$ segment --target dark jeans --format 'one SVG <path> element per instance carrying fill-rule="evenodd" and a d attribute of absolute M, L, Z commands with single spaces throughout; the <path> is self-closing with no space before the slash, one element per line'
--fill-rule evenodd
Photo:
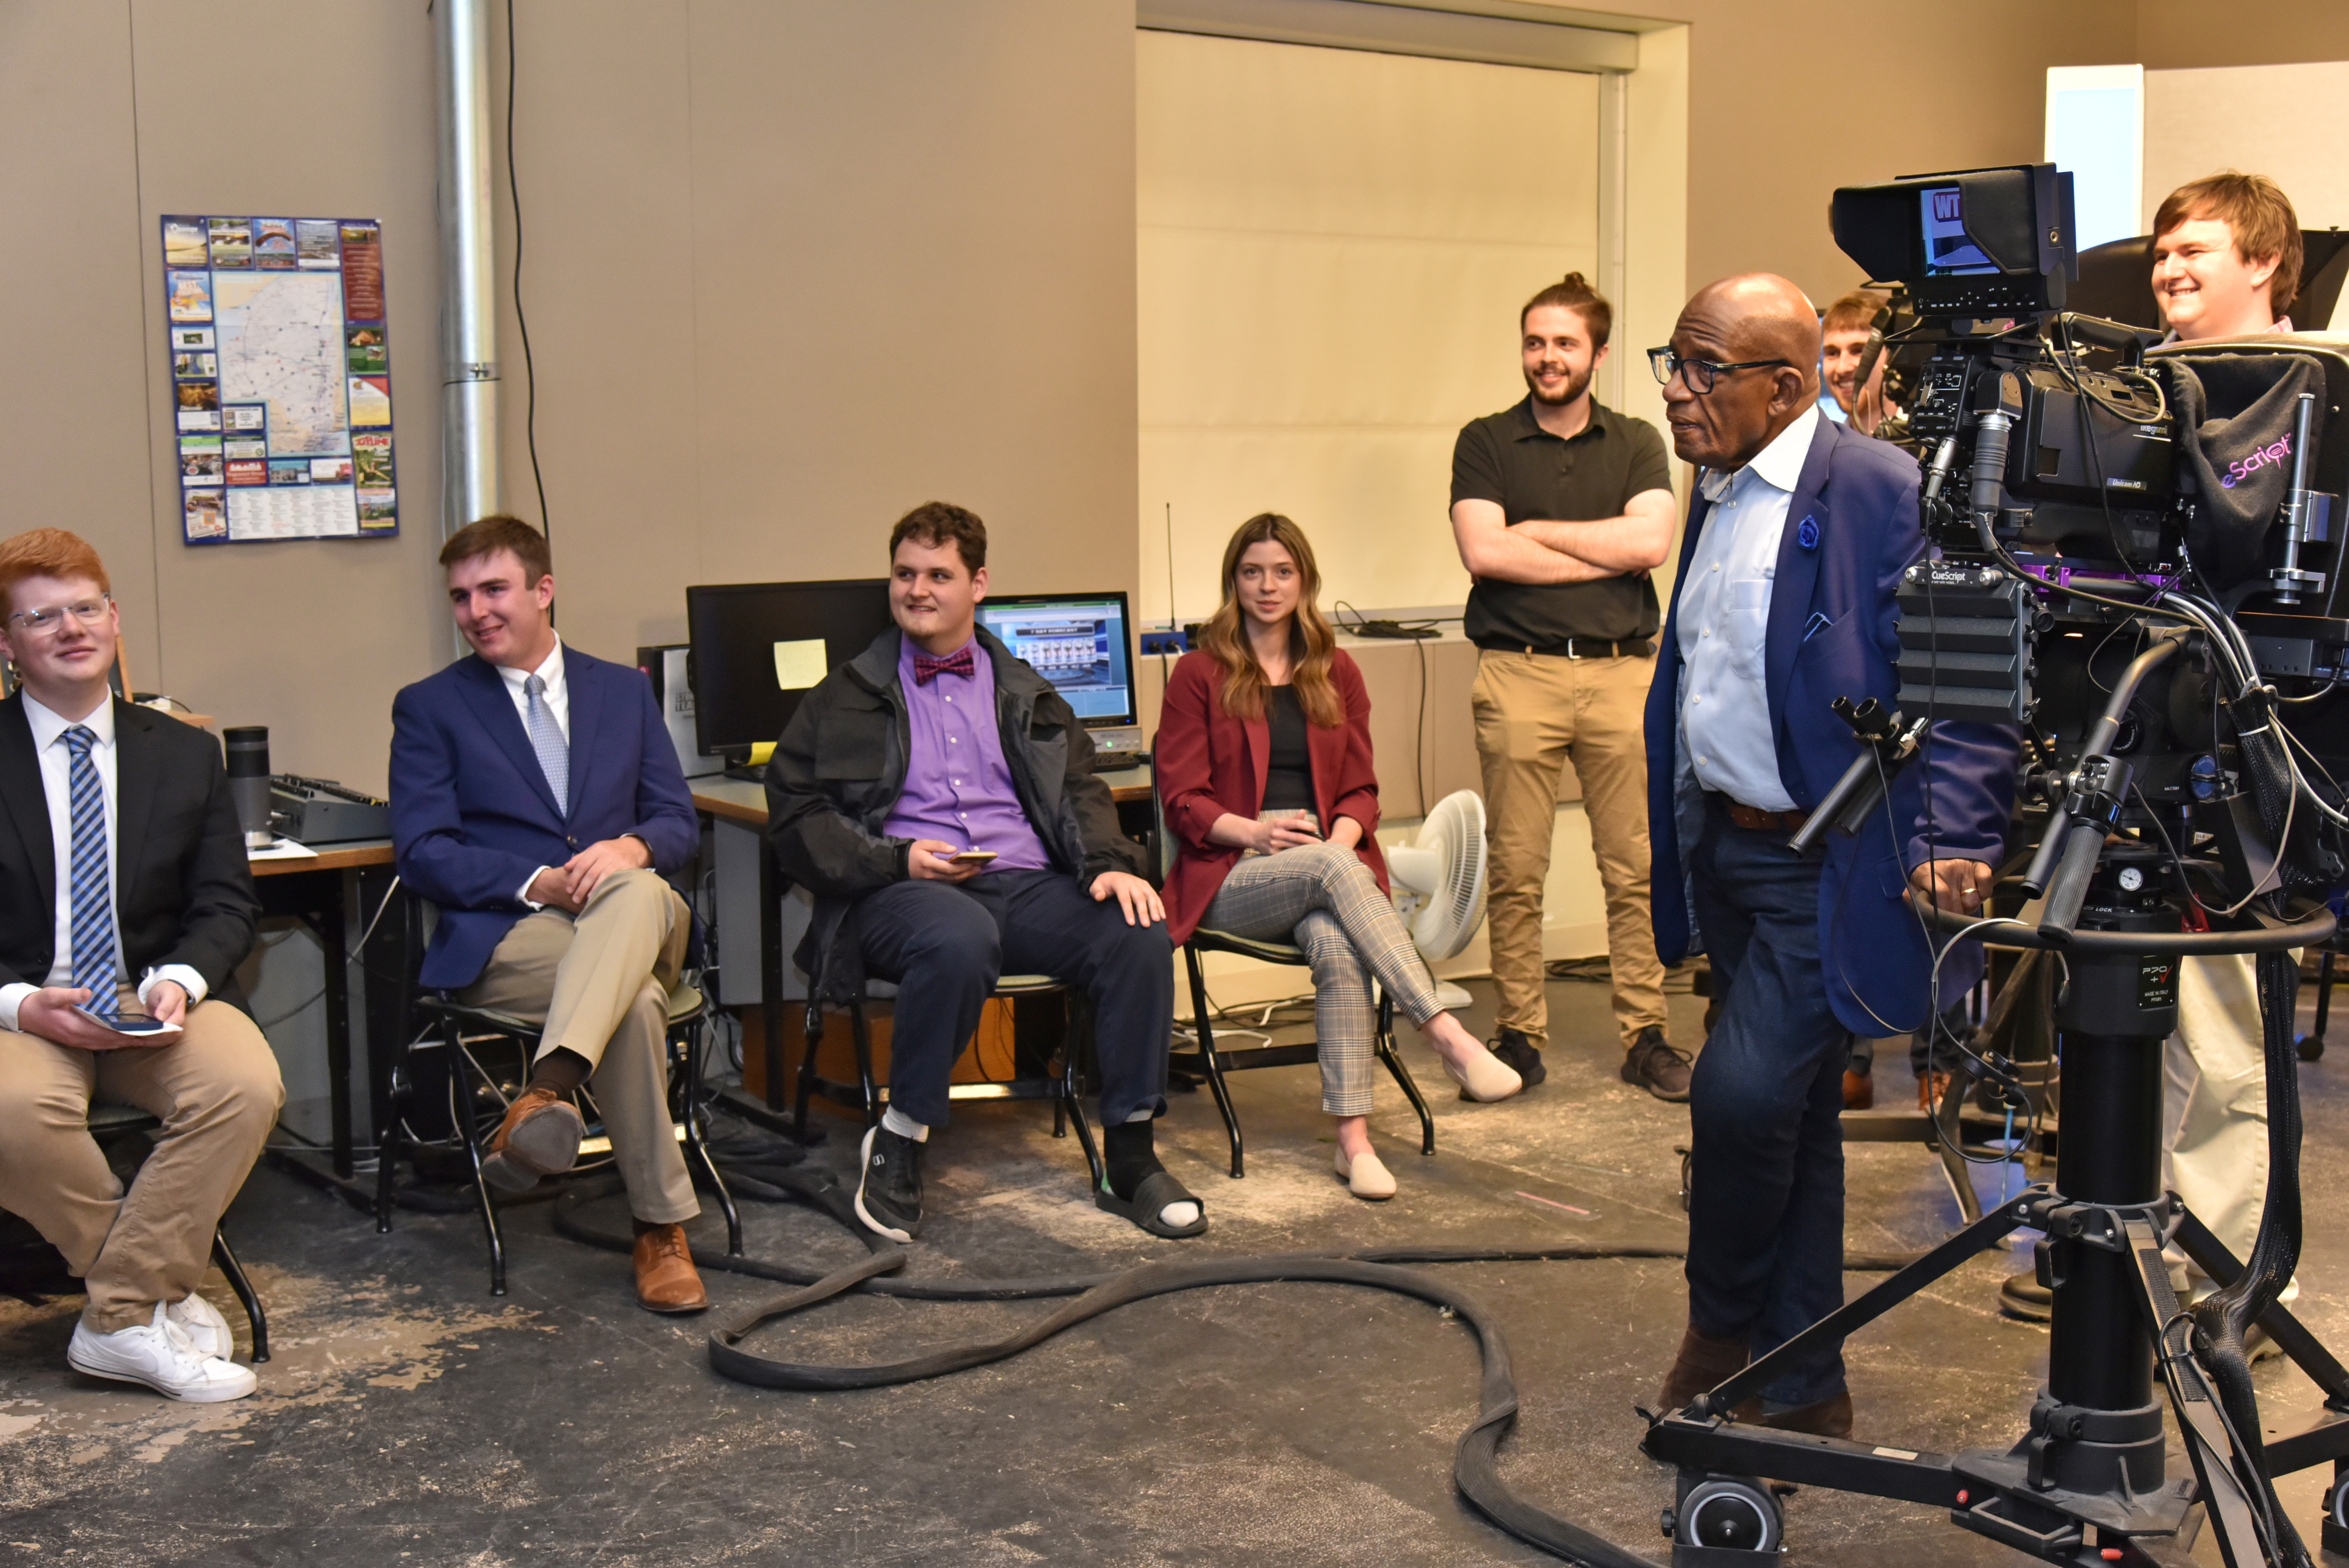
<path fill-rule="evenodd" d="M 1096 902 L 1075 878 L 1055 871 L 986 872 L 961 885 L 909 880 L 870 893 L 856 904 L 863 954 L 869 972 L 899 984 L 891 1037 L 890 1102 L 906 1116 L 930 1128 L 947 1124 L 951 1068 L 978 1027 L 983 1005 L 999 974 L 1050 974 L 1092 998 L 1102 1119 L 1113 1127 L 1143 1108 L 1163 1114 L 1173 1003 L 1172 948 L 1164 924 L 1129 925 L 1117 901 Z"/>
<path fill-rule="evenodd" d="M 1749 1338 L 1756 1358 L 1841 1305 L 1844 1181 L 1841 1080 L 1852 1037 L 1830 1009 L 1822 971 L 1818 917 L 1820 863 L 1791 855 L 1783 832 L 1747 830 L 1731 823 L 1723 798 L 1709 795 L 1707 820 L 1691 864 L 1695 905 L 1723 1006 L 1722 1017 L 1696 1061 L 1692 1086 L 1692 1162 L 1687 1274 L 1692 1322 L 1709 1335 Z M 1839 1345 L 1810 1357 L 1762 1390 L 1765 1399 L 1783 1406 L 1806 1405 L 1843 1389 L 1845 1377 Z"/>

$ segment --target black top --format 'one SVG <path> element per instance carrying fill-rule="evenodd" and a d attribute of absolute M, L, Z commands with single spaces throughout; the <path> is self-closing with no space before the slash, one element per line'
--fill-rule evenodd
<path fill-rule="evenodd" d="M 1571 440 L 1564 440 L 1539 428 L 1529 397 L 1512 407 L 1464 426 L 1455 444 L 1451 500 L 1482 500 L 1502 506 L 1508 527 L 1527 520 L 1576 521 L 1619 517 L 1631 496 L 1671 486 L 1667 448 L 1653 426 L 1591 401 L 1589 422 Z M 1652 639 L 1661 624 L 1658 600 L 1647 573 L 1576 583 L 1528 584 L 1479 579 L 1470 592 L 1465 613 L 1464 634 L 1482 648 L 1563 652 L 1568 638 L 1618 640 Z"/>
<path fill-rule="evenodd" d="M 1269 754 L 1266 785 L 1260 810 L 1265 811 L 1316 809 L 1308 738 L 1308 720 L 1292 684 L 1270 687 L 1266 713 L 1269 733 Z"/>

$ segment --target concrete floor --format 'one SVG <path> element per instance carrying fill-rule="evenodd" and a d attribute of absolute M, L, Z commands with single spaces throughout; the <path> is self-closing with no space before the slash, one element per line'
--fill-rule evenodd
<path fill-rule="evenodd" d="M 69 1374 L 61 1355 L 79 1300 L 0 1304 L 0 1558 L 119 1564 L 911 1563 L 1530 1563 L 1554 1561 L 1485 1523 L 1452 1490 L 1452 1444 L 1474 1414 L 1479 1363 L 1468 1334 L 1421 1303 L 1334 1285 L 1246 1286 L 1154 1300 L 1093 1321 L 1005 1365 L 895 1389 L 827 1397 L 774 1393 L 724 1381 L 707 1367 L 704 1320 L 653 1317 L 635 1306 L 624 1260 L 556 1237 L 543 1205 L 511 1210 L 512 1295 L 491 1298 L 475 1221 L 404 1213 L 389 1238 L 334 1199 L 264 1167 L 229 1219 L 270 1309 L 276 1353 L 254 1399 L 195 1408 Z M 1402 1191 L 1382 1207 L 1356 1202 L 1334 1180 L 1311 1068 L 1235 1078 L 1252 1154 L 1245 1181 L 1225 1178 L 1222 1130 L 1206 1093 L 1178 1097 L 1159 1139 L 1169 1165 L 1207 1201 L 1214 1229 L 1201 1243 L 1157 1243 L 1090 1206 L 1075 1142 L 1054 1142 L 1040 1106 L 971 1106 L 933 1147 L 923 1272 L 970 1279 L 1086 1271 L 1161 1258 L 1321 1248 L 1679 1238 L 1677 1162 L 1687 1115 L 1620 1082 L 1602 987 L 1557 984 L 1549 1082 L 1516 1103 L 1479 1108 L 1453 1099 L 1434 1057 L 1406 1030 L 1405 1055 L 1436 1106 L 1440 1156 L 1421 1160 L 1408 1108 L 1384 1085 L 1373 1127 Z M 1640 1418 L 1685 1318 L 1677 1262 L 1611 1261 L 1446 1267 L 1505 1324 L 1526 1408 L 1503 1468 L 1524 1495 L 1661 1560 L 1671 1473 L 1637 1455 Z M 1852 1343 L 1849 1356 L 1861 1437 L 1940 1450 L 2012 1442 L 2045 1366 L 2046 1331 L 1996 1314 L 2002 1259 L 1986 1255 Z M 2336 1346 L 2348 1346 L 2348 1047 L 2302 1073 L 2308 1109 L 2303 1315 Z M 1789 1504 L 1790 1563 L 1937 1565 L 2020 1562 L 1922 1508 L 1806 1491 Z M 854 1297 L 759 1341 L 765 1352 L 805 1362 L 895 1358 L 938 1342 L 1001 1335 L 1050 1305 L 919 1305 Z M 1849 1246 L 1860 1252 L 1921 1248 L 1952 1226 L 1956 1205 L 1923 1148 L 1861 1144 L 1850 1151 Z M 813 1265 L 850 1262 L 862 1247 L 806 1208 L 745 1204 L 752 1253 Z M 2299 1374 L 2273 1363 L 2259 1373 L 2269 1411 L 2313 1402 Z M 766 1282 L 710 1273 L 712 1297 L 727 1308 L 776 1293 Z M 1912 1102 L 1905 1058 L 1886 1052 L 1878 1105 Z M 2289 1488 L 2292 1514 L 2313 1539 L 2316 1477 Z M 1676 1037 L 1696 1038 L 1700 1001 L 1674 997 Z M 814 1157 L 844 1170 L 854 1150 L 838 1136 Z M 718 1252 L 723 1234 L 704 1220 L 696 1241 Z"/>

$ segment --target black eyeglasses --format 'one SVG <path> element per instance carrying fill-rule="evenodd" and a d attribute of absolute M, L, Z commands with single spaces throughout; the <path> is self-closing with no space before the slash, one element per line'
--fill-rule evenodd
<path fill-rule="evenodd" d="M 1651 369 L 1659 384 L 1668 386 L 1679 375 L 1694 396 L 1710 395 L 1722 374 L 1754 368 L 1778 366 L 1794 368 L 1793 362 L 1777 358 L 1728 364 L 1677 356 L 1668 346 L 1648 350 Z"/>

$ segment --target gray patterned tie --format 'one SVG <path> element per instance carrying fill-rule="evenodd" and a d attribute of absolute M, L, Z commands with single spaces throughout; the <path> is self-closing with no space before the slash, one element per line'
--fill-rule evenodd
<path fill-rule="evenodd" d="M 527 677 L 524 685 L 527 705 L 527 727 L 530 738 L 552 792 L 567 820 L 569 771 L 567 743 L 544 696 L 546 683 L 535 673 Z"/>

